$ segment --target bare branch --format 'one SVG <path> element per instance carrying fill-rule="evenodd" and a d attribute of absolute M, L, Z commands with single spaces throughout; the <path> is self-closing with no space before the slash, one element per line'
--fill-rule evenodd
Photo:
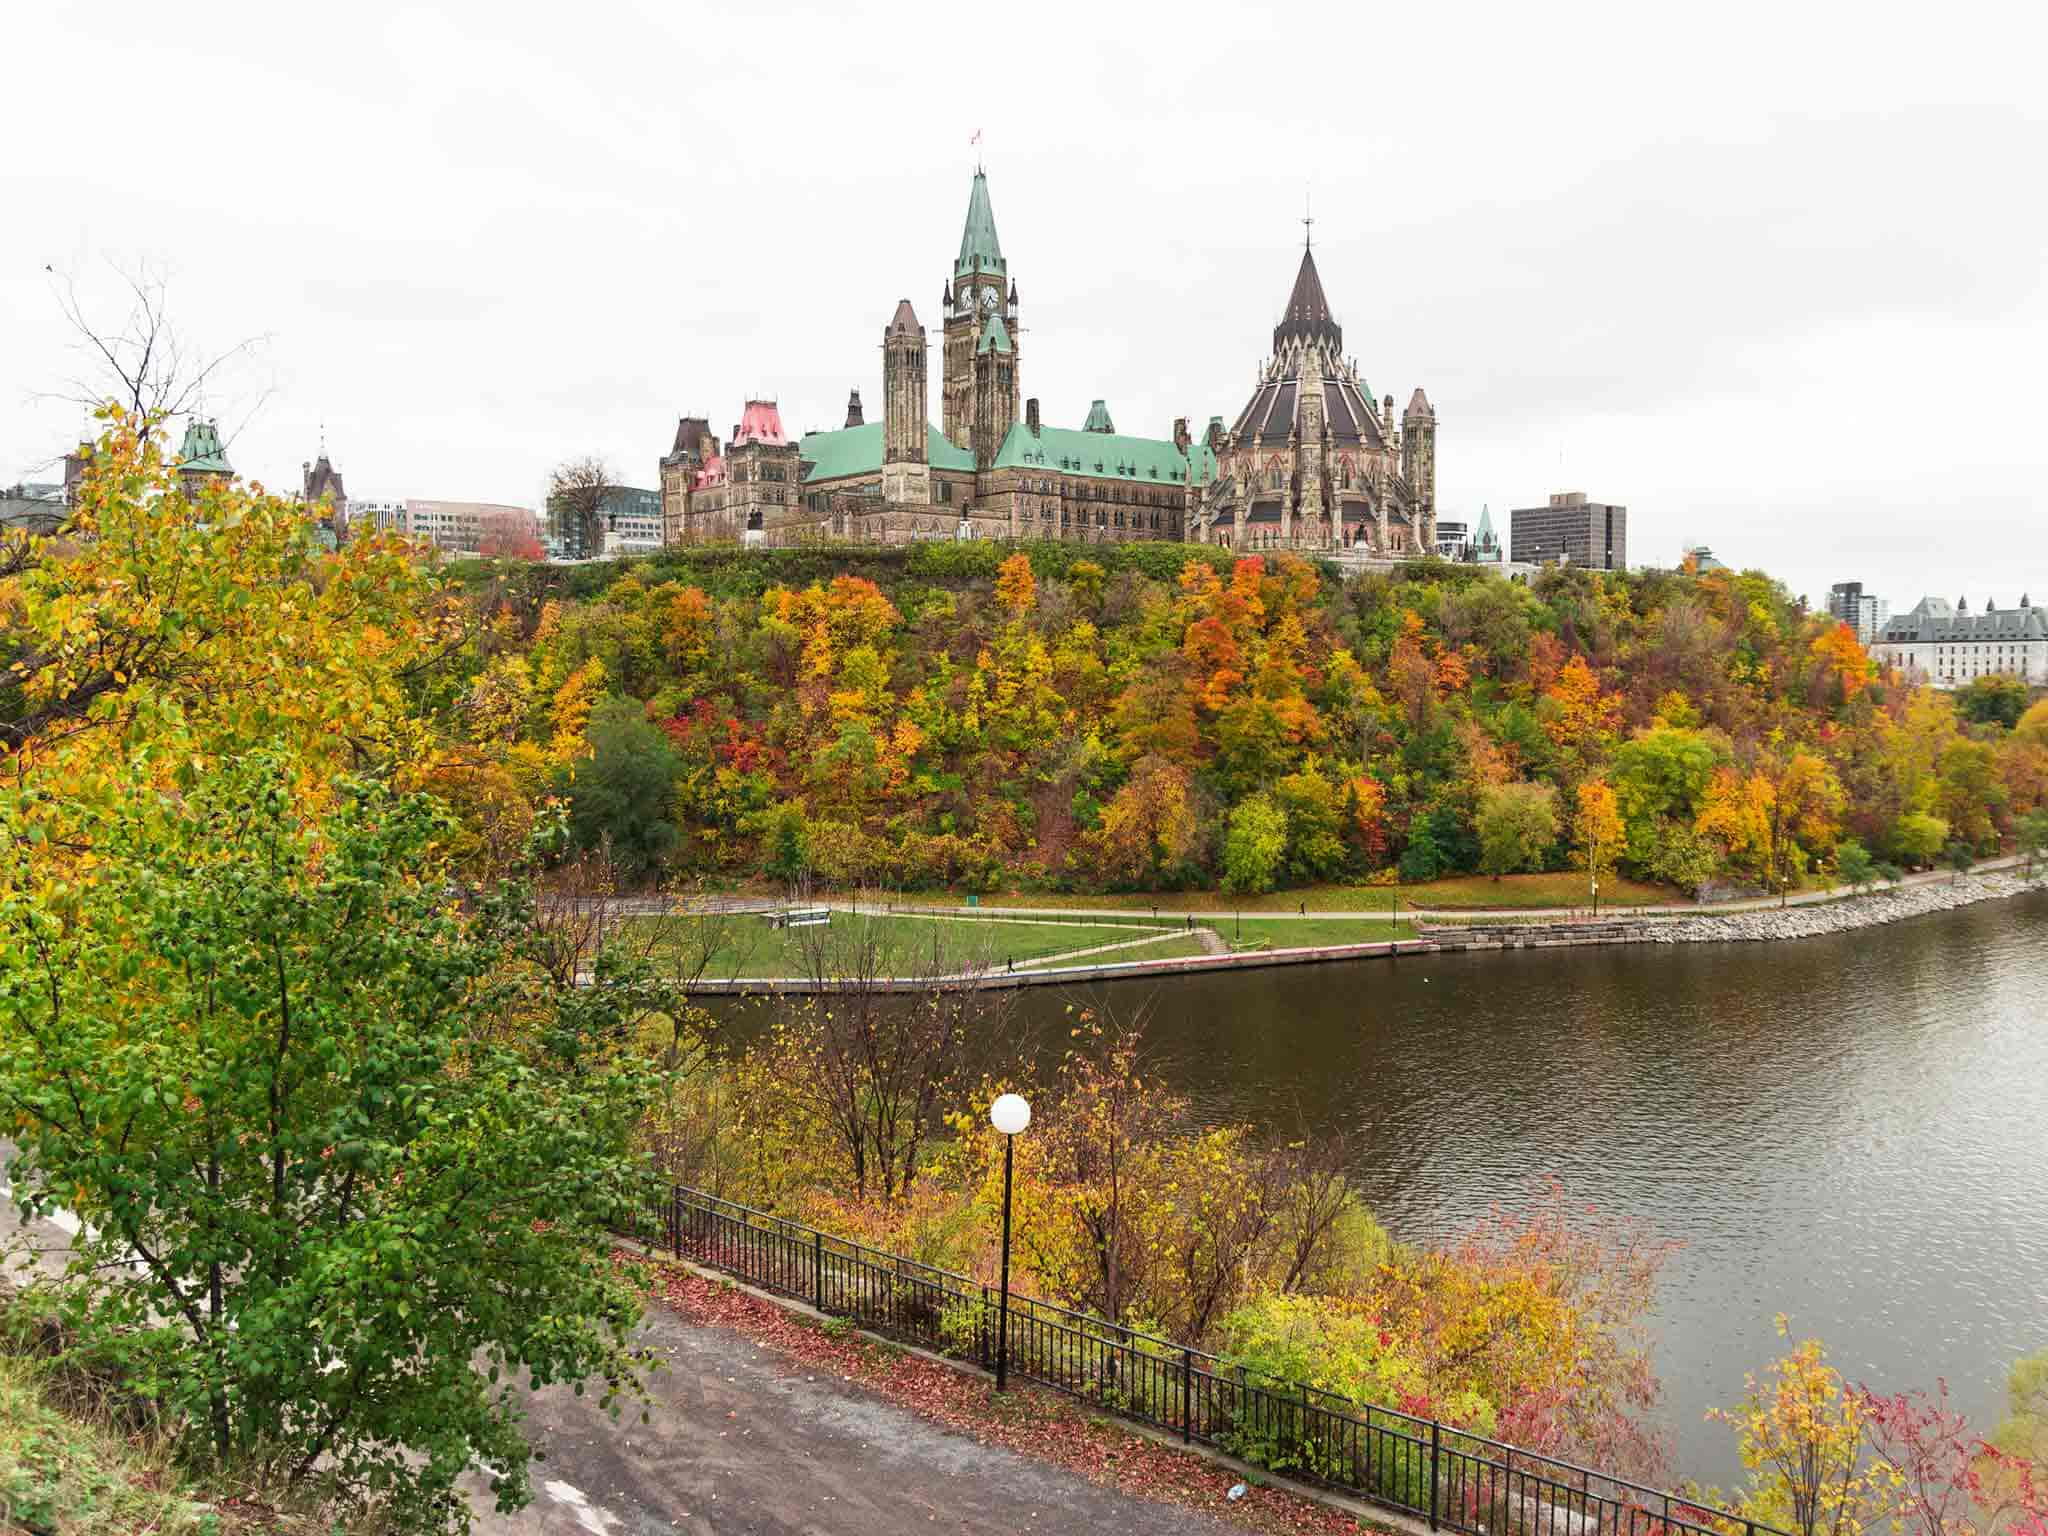
<path fill-rule="evenodd" d="M 159 425 L 196 412 L 215 377 L 228 363 L 250 357 L 269 337 L 251 336 L 214 355 L 196 361 L 168 317 L 168 280 L 146 267 L 130 269 L 110 263 L 128 291 L 128 311 L 118 326 L 109 326 L 90 316 L 70 275 L 51 272 L 53 292 L 60 311 L 78 337 L 77 347 L 91 365 L 87 373 L 69 380 L 68 390 L 43 397 L 67 400 L 93 411 L 113 402 L 134 420 L 139 437 L 146 441 Z M 266 388 L 245 414 L 242 426 L 267 400 L 272 390 Z"/>

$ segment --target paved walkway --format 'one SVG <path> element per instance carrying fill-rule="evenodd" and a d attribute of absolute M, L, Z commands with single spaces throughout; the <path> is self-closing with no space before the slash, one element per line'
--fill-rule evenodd
<path fill-rule="evenodd" d="M 643 1333 L 667 1367 L 651 1380 L 651 1423 L 627 1409 L 615 1425 L 590 1397 L 553 1387 L 531 1399 L 529 1430 L 547 1454 L 534 1471 L 536 1502 L 517 1516 L 481 1515 L 478 1536 L 665 1536 L 675 1533 L 831 1533 L 835 1536 L 905 1536 L 920 1531 L 1129 1533 L 1133 1536 L 1217 1536 L 1237 1528 L 1181 1507 L 1150 1503 L 1088 1483 L 1073 1473 L 953 1434 L 849 1385 L 816 1374 L 727 1330 L 690 1323 L 656 1306 Z"/>

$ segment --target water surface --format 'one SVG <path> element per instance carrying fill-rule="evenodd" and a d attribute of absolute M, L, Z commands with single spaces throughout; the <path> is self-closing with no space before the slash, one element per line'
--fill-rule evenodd
<path fill-rule="evenodd" d="M 1947 1378 L 1958 1404 L 1986 1429 L 2001 1410 L 2005 1368 L 2048 1338 L 2048 892 L 1863 931 L 1789 943 L 1656 946 L 1419 957 L 1173 979 L 1145 985 L 1163 1068 L 1209 1115 L 1346 1127 L 1357 1146 L 1356 1174 L 1378 1215 L 1402 1238 L 1454 1235 L 1499 1202 L 1526 1201 L 1532 1180 L 1555 1173 L 1578 1196 L 1685 1243 L 1666 1268 L 1655 1325 L 1670 1422 L 1685 1473 L 1726 1483 L 1737 1472 L 1728 1431 L 1702 1422 L 1706 1408 L 1739 1397 L 1745 1375 L 1776 1356 L 1775 1313 L 1823 1340 L 1846 1375 L 1891 1390 Z M 1047 989 L 1026 993 L 1025 1006 L 1052 1016 L 1074 999 Z M 1104 993 L 1128 1008 L 1134 982 Z"/>

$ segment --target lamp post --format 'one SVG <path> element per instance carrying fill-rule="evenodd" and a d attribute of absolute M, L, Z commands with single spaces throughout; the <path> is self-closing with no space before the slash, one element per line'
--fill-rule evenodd
<path fill-rule="evenodd" d="M 1011 1212 L 1014 1138 L 1028 1127 L 1031 1113 L 1029 1103 L 1019 1094 L 1006 1093 L 995 1099 L 990 1112 L 991 1123 L 1005 1136 L 1004 1181 L 999 1328 L 996 1364 L 996 1391 L 1000 1394 L 1006 1390 L 1009 1300 L 1009 1269 L 1011 1238 Z"/>

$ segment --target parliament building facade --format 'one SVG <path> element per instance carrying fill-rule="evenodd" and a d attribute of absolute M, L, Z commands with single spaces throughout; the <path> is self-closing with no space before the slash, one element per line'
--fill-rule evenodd
<path fill-rule="evenodd" d="M 739 542 L 777 546 L 825 539 L 897 543 L 930 538 L 1198 541 L 1247 550 L 1345 551 L 1396 558 L 1435 549 L 1435 416 L 1422 390 L 1417 388 L 1397 421 L 1391 394 L 1376 403 L 1342 342 L 1308 246 L 1251 398 L 1228 427 L 1214 415 L 1199 439 L 1180 417 L 1165 438 L 1122 435 L 1099 399 L 1080 428 L 1047 426 L 1022 390 L 1019 292 L 997 236 L 985 173 L 976 170 L 960 247 L 939 299 L 939 426 L 928 421 L 932 360 L 926 331 L 908 298 L 899 301 L 882 332 L 881 420 L 870 422 L 854 389 L 842 429 L 789 436 L 775 401 L 750 399 L 722 444 L 705 417 L 683 417 L 660 467 L 662 530 L 667 544 Z"/>

